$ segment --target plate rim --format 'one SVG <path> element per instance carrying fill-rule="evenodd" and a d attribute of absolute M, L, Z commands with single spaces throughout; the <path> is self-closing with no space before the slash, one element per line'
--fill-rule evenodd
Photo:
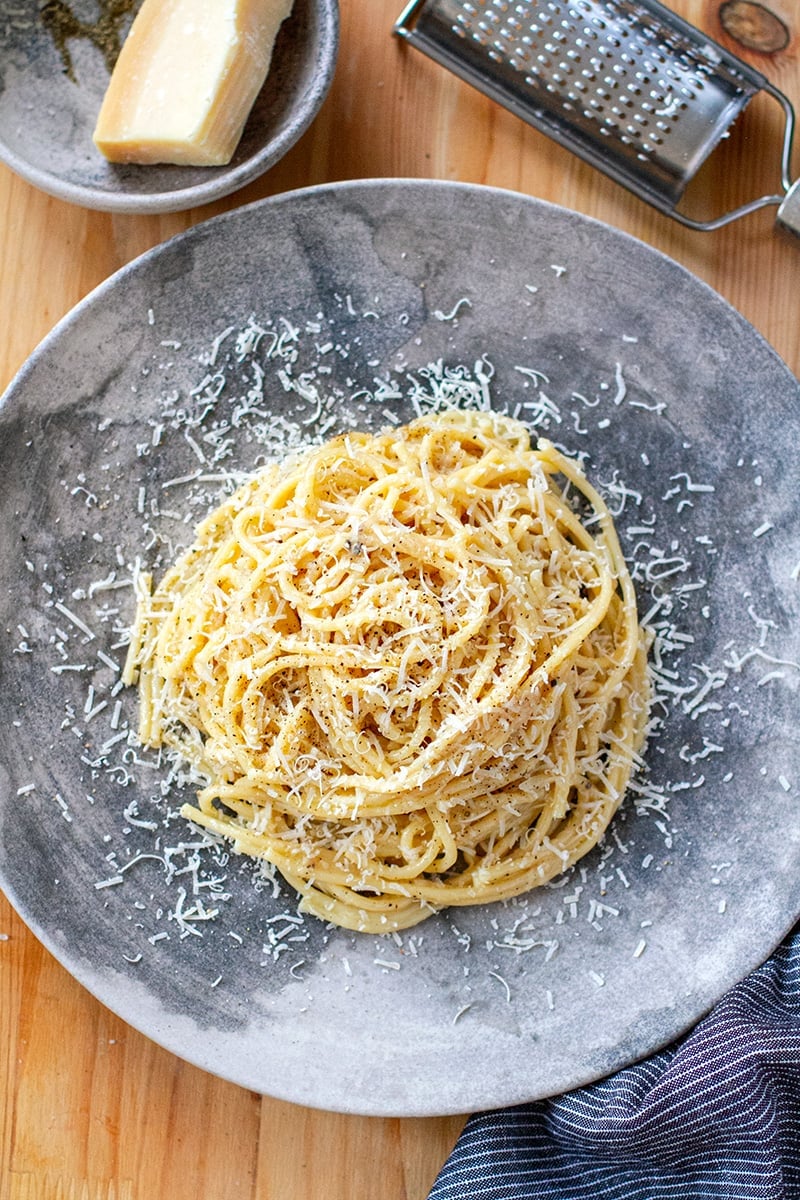
<path fill-rule="evenodd" d="M 666 265 L 725 308 L 730 316 L 752 332 L 766 352 L 800 385 L 800 379 L 763 333 L 714 287 L 670 255 L 641 238 L 590 214 L 521 191 L 496 185 L 429 178 L 375 176 L 305 185 L 259 198 L 206 217 L 141 252 L 115 270 L 91 288 L 63 314 L 34 346 L 0 395 L 0 404 L 4 403 L 8 394 L 31 365 L 31 360 L 42 351 L 68 326 L 80 317 L 84 309 L 97 301 L 120 280 L 146 262 L 170 251 L 175 245 L 204 235 L 218 223 L 227 223 L 265 207 L 280 206 L 292 201 L 324 195 L 372 190 L 419 189 L 434 191 L 475 193 L 509 198 L 548 212 L 560 214 L 633 246 Z"/>

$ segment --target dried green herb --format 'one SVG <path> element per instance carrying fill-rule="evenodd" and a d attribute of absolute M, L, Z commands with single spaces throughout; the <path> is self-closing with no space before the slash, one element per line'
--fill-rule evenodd
<path fill-rule="evenodd" d="M 96 21 L 86 21 L 78 17 L 67 0 L 42 0 L 40 7 L 40 18 L 59 51 L 65 73 L 73 82 L 77 83 L 69 42 L 75 39 L 90 41 L 102 54 L 109 72 L 112 71 L 122 45 L 124 28 L 129 14 L 138 7 L 139 0 L 98 0 L 99 13 Z"/>

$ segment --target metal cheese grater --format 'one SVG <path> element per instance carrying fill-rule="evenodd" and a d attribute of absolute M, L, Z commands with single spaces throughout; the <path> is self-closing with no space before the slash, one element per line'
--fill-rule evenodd
<path fill-rule="evenodd" d="M 800 236 L 800 181 L 790 182 L 794 113 L 791 102 L 762 75 L 655 0 L 412 0 L 397 20 L 394 31 L 423 52 L 669 216 L 694 229 L 711 230 L 765 206 L 778 206 L 777 223 Z M 781 104 L 785 115 L 780 194 L 763 196 L 706 222 L 695 220 L 677 208 L 691 179 L 752 98 L 762 90 Z"/>

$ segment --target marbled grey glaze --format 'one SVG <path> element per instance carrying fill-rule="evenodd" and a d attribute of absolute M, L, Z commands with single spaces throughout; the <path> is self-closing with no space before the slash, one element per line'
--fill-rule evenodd
<path fill-rule="evenodd" d="M 56 46 L 39 19 L 37 0 L 23 0 L 9 17 L 0 16 L 0 158 L 28 182 L 57 197 L 90 209 L 143 213 L 179 211 L 205 204 L 236 191 L 268 170 L 294 145 L 315 117 L 326 96 L 335 69 L 339 34 L 338 0 L 296 0 L 292 15 L 285 21 L 277 37 L 270 74 L 257 99 L 231 163 L 223 167 L 133 166 L 108 163 L 91 141 L 97 115 L 109 79 L 100 51 L 84 40 L 69 40 L 75 80 L 67 78 Z"/>
<path fill-rule="evenodd" d="M 323 187 L 279 197 L 208 222 L 146 255 L 94 292 L 46 339 L 12 385 L 0 410 L 0 552 L 3 647 L 0 656 L 0 882 L 28 925 L 100 1001 L 173 1052 L 241 1085 L 304 1104 L 368 1114 L 437 1114 L 519 1103 L 595 1080 L 664 1044 L 695 1023 L 723 992 L 765 958 L 800 914 L 799 600 L 794 567 L 800 560 L 799 384 L 746 320 L 680 266 L 634 240 L 581 216 L 508 192 L 433 182 L 377 181 Z M 130 873 L 123 886 L 98 889 L 130 800 L 147 798 L 81 763 L 72 729 L 58 727 L 69 703 L 79 719 L 87 682 L 49 669 L 61 616 L 45 609 L 44 579 L 68 602 L 90 565 L 96 579 L 138 555 L 150 561 L 135 500 L 140 486 L 190 473 L 198 464 L 186 439 L 153 449 L 151 420 L 164 391 L 187 396 L 198 375 L 197 352 L 225 327 L 283 315 L 300 327 L 335 314 L 319 337 L 350 351 L 325 350 L 343 398 L 335 428 L 385 418 L 354 399 L 389 364 L 406 377 L 438 359 L 471 366 L 485 353 L 494 366 L 493 400 L 512 407 L 539 390 L 560 406 L 542 430 L 571 449 L 590 451 L 589 475 L 612 489 L 616 470 L 632 494 L 617 522 L 629 551 L 652 519 L 669 545 L 696 547 L 692 566 L 663 585 L 708 580 L 700 601 L 689 590 L 677 622 L 688 637 L 682 677 L 728 661 L 728 684 L 706 698 L 720 707 L 675 703 L 648 755 L 652 783 L 673 790 L 666 813 L 641 816 L 626 802 L 605 845 L 561 888 L 542 890 L 521 906 L 472 909 L 433 918 L 401 941 L 348 934 L 307 919 L 306 941 L 273 958 L 268 952 L 270 918 L 292 906 L 291 894 L 255 893 L 246 870 L 231 861 L 223 917 L 197 937 L 152 942 L 144 923 L 164 874 L 155 863 Z M 85 726 L 82 753 L 91 761 L 99 734 L 100 719 Z M 133 596 L 124 589 L 111 595 L 129 621 Z M 277 390 L 270 403 L 288 414 L 291 398 Z M 71 653 L 95 654 L 77 635 Z"/>

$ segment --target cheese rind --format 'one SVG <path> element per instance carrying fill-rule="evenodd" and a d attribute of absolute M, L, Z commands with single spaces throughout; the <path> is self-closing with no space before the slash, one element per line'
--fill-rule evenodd
<path fill-rule="evenodd" d="M 278 29 L 293 7 L 293 0 L 177 0 L 144 0 L 115 65 L 94 131 L 94 142 L 109 161 L 121 163 L 200 165 L 224 165 L 230 161 L 239 142 L 249 113 L 268 73 Z"/>

